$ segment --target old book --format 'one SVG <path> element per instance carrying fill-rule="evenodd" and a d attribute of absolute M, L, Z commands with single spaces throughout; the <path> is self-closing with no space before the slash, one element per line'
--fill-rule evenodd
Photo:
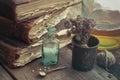
<path fill-rule="evenodd" d="M 19 22 L 34 18 L 40 16 L 45 15 L 43 14 L 51 13 L 53 11 L 61 9 L 61 8 L 70 6 L 77 3 L 81 1 L 82 0 L 0 0 L 0 8 L 1 8 L 0 12 L 0 16 L 3 16 L 14 21 Z"/>
<path fill-rule="evenodd" d="M 57 12 L 53 12 L 50 14 L 45 15 L 47 16 L 43 16 L 33 20 L 30 20 L 26 22 L 19 23 L 15 23 L 12 21 L 2 17 L 0 17 L 0 27 L 1 25 L 0 30 L 0 34 L 11 37 L 15 37 L 24 41 L 29 44 L 33 43 L 34 42 L 40 37 L 44 34 L 46 33 L 45 23 L 50 22 L 51 22 L 51 19 L 55 17 L 54 16 L 56 17 L 58 15 L 65 10 L 63 9 Z M 64 16 L 63 14 L 61 17 L 61 20 Z M 60 19 L 59 20 L 60 22 Z"/>
<path fill-rule="evenodd" d="M 41 47 L 42 46 L 30 47 L 20 41 L 13 39 L 6 38 L 4 37 L 0 37 L 0 60 L 1 62 L 6 64 L 10 67 L 12 68 L 13 67 L 17 67 L 22 66 L 34 59 L 40 57 L 41 55 L 40 49 Z"/>
<path fill-rule="evenodd" d="M 28 22 L 16 23 L 15 23 L 10 20 L 6 19 L 2 17 L 0 19 L 0 34 L 10 36 L 14 36 L 24 41 L 29 44 L 36 42 L 41 36 L 47 32 L 46 27 L 46 25 L 51 24 L 55 25 L 57 24 L 63 19 L 67 17 L 76 17 L 76 16 L 81 14 L 82 6 L 82 4 L 80 3 L 78 4 L 77 4 L 73 6 L 67 8 L 63 8 L 58 11 L 53 11 L 52 13 L 48 14 L 47 14 L 44 16 L 42 16 L 36 19 L 27 21 Z"/>
<path fill-rule="evenodd" d="M 22 42 L 18 40 L 14 39 L 1 36 L 0 37 L 0 60 L 3 64 L 7 64 L 10 68 L 13 68 L 23 66 L 28 63 L 37 58 L 41 57 L 41 49 L 42 41 L 46 36 L 46 34 L 42 36 L 37 42 L 30 45 L 29 46 Z M 60 42 L 60 48 L 61 48 L 67 45 L 71 42 L 72 36 L 67 36 L 67 34 L 66 29 L 62 26 L 64 28 L 62 28 L 57 31 L 59 33 L 55 34 L 59 36 L 56 37 L 59 38 Z M 58 26 L 60 27 L 61 22 Z M 61 34 L 62 32 L 62 36 Z"/>

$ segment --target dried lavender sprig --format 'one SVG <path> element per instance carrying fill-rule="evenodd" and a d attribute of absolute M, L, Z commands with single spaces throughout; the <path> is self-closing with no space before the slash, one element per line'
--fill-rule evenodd
<path fill-rule="evenodd" d="M 91 32 L 91 31 L 95 25 L 95 23 L 93 19 L 84 19 L 83 22 L 82 26 L 83 26 L 82 32 L 82 36 L 80 37 L 82 37 L 81 44 L 87 44 L 89 40 Z"/>
<path fill-rule="evenodd" d="M 65 24 L 66 27 L 71 27 L 71 33 L 72 33 L 76 34 L 76 38 L 79 42 L 79 44 L 83 45 L 87 45 L 88 41 L 90 37 L 91 31 L 95 25 L 96 25 L 94 20 L 92 19 L 86 19 L 88 18 L 83 19 L 79 16 L 78 15 L 76 19 L 70 19 L 66 22 L 67 24 L 68 25 Z"/>

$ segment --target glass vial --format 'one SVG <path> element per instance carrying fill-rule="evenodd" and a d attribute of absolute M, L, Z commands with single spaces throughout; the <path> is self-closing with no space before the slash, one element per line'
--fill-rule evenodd
<path fill-rule="evenodd" d="M 42 43 L 42 64 L 48 66 L 46 65 L 50 65 L 57 64 L 58 63 L 59 53 L 59 41 L 56 37 L 55 39 L 55 34 L 56 28 L 54 27 L 50 27 L 46 30 L 48 30 L 47 38 L 44 39 Z"/>

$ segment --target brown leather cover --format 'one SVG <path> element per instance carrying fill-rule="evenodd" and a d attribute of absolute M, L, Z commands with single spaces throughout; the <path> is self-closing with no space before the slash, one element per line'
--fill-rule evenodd
<path fill-rule="evenodd" d="M 9 19 L 3 18 L 3 17 L 0 17 L 0 34 L 4 35 L 4 36 L 9 36 L 9 37 L 19 37 L 19 39 L 22 39 L 25 40 L 25 41 L 30 43 L 30 41 L 27 38 L 26 36 L 27 36 L 27 33 L 29 32 L 29 28 L 28 28 L 25 26 L 25 23 L 18 23 L 19 24 L 12 22 L 11 20 L 8 20 Z M 23 36 L 25 36 L 23 37 Z M 24 38 L 25 37 L 25 38 Z"/>
<path fill-rule="evenodd" d="M 24 65 L 24 63 L 21 63 L 21 65 L 15 65 L 16 62 L 14 61 L 17 61 L 19 58 L 21 61 L 20 56 L 21 58 L 21 53 L 20 52 L 24 51 L 26 48 L 27 52 L 23 53 L 24 54 L 30 55 L 28 57 L 32 55 L 30 54 L 33 53 L 35 48 L 39 50 L 36 51 L 39 51 L 40 47 L 36 46 L 32 47 L 29 46 L 23 42 L 19 40 L 11 38 L 8 38 L 0 35 L 0 60 L 3 64 L 7 64 L 10 68 L 16 68 L 14 67 L 24 66 L 27 62 L 28 63 L 27 61 Z M 29 58 L 32 59 L 29 61 L 33 60 L 33 58 Z M 38 57 L 33 57 L 36 58 Z M 24 57 L 26 56 L 22 56 Z M 27 59 L 27 55 L 26 57 Z M 24 62 L 24 60 L 22 61 Z M 17 63 L 19 63 L 18 61 Z"/>
<path fill-rule="evenodd" d="M 0 42 L 0 61 L 1 63 L 5 63 L 9 66 L 12 67 L 13 60 L 14 61 L 17 57 L 18 55 L 16 53 L 17 49 L 13 47 L 12 47 L 9 45 L 1 41 Z"/>
<path fill-rule="evenodd" d="M 15 5 L 12 0 L 0 0 L 0 16 L 6 17 L 12 20 L 14 20 L 15 16 L 14 9 L 15 11 Z M 14 5 L 13 6 L 13 4 L 14 4 Z"/>
<path fill-rule="evenodd" d="M 9 67 L 13 67 L 13 64 L 12 64 L 15 60 L 19 58 L 19 55 L 17 54 L 16 53 L 21 49 L 17 47 L 19 46 L 17 45 L 21 46 L 19 45 L 23 45 L 18 42 L 20 41 L 13 40 L 13 41 L 4 37 L 0 36 L 0 60 L 2 63 L 6 63 Z"/>
<path fill-rule="evenodd" d="M 0 34 L 3 34 L 8 36 L 11 35 L 16 31 L 15 24 L 14 22 L 5 18 L 0 16 Z"/>

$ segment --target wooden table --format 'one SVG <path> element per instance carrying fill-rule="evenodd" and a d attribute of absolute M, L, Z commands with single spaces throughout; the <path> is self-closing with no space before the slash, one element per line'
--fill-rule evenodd
<path fill-rule="evenodd" d="M 120 59 L 119 59 L 120 53 L 120 49 L 115 50 L 115 55 L 118 55 L 117 57 L 119 61 L 113 66 L 110 68 L 110 72 L 114 74 L 113 75 L 109 73 L 103 69 L 99 67 L 96 64 L 93 70 L 86 72 L 77 71 L 72 68 L 71 67 L 71 59 L 72 53 L 70 49 L 67 48 L 69 47 L 65 47 L 63 48 L 62 48 L 60 53 L 59 64 L 54 66 L 49 67 L 52 68 L 59 66 L 65 65 L 68 67 L 65 69 L 61 70 L 54 72 L 53 72 L 49 74 L 45 77 L 40 77 L 38 74 L 39 69 L 44 67 L 41 64 L 41 59 L 37 59 L 35 60 L 23 67 L 15 69 L 10 69 L 7 67 L 2 65 L 1 67 L 0 65 L 0 80 L 120 80 L 120 65 L 119 63 Z"/>

